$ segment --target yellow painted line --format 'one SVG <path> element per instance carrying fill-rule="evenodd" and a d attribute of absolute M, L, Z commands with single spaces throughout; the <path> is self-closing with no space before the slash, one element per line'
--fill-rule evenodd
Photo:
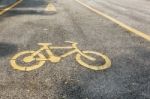
<path fill-rule="evenodd" d="M 3 9 L 0 9 L 0 15 L 4 14 L 6 12 L 16 6 L 24 0 L 17 0 L 16 2 L 7 7 Z"/>
<path fill-rule="evenodd" d="M 56 10 L 55 6 L 51 3 L 49 3 L 45 9 L 45 11 L 52 11 L 56 12 Z"/>
<path fill-rule="evenodd" d="M 127 25 L 120 21 L 119 21 L 116 19 L 98 10 L 93 8 L 90 6 L 84 3 L 79 0 L 74 0 L 76 1 L 80 4 L 86 7 L 92 11 L 98 14 L 99 15 L 100 15 L 108 19 L 117 24 L 123 28 L 131 32 L 132 33 L 133 33 L 149 41 L 150 41 L 150 35 L 145 34 L 145 33 L 138 30 Z"/>

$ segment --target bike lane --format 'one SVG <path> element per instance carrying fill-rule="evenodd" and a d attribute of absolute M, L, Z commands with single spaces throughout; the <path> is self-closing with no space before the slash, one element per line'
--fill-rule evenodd
<path fill-rule="evenodd" d="M 65 8 L 65 9 L 68 13 L 72 20 L 78 29 L 78 34 L 74 34 L 73 38 L 74 37 L 81 34 L 85 36 L 83 37 L 80 36 L 78 41 L 85 41 L 83 45 L 80 43 L 82 46 L 80 47 L 88 47 L 85 49 L 89 49 L 94 48 L 97 52 L 98 50 L 101 52 L 106 54 L 111 58 L 112 62 L 112 66 L 111 68 L 104 71 L 98 73 L 84 72 L 79 72 L 80 76 L 79 77 L 82 83 L 77 83 L 84 88 L 83 93 L 81 93 L 83 96 L 88 94 L 89 98 L 100 99 L 109 99 L 113 98 L 118 99 L 130 99 L 137 98 L 135 99 L 145 98 L 149 97 L 149 87 L 148 89 L 149 81 L 149 77 L 150 61 L 149 63 L 150 55 L 150 43 L 147 41 L 133 34 L 128 34 L 128 31 L 125 30 L 121 28 L 112 22 L 107 20 L 106 19 L 102 17 L 97 15 L 86 8 L 84 7 L 80 7 L 76 4 L 70 1 L 68 6 L 66 2 L 64 2 Z"/>
<path fill-rule="evenodd" d="M 16 97 L 22 97 L 22 95 L 27 98 L 31 97 L 39 99 L 44 97 L 54 99 L 58 99 L 62 98 L 69 99 L 105 99 L 109 98 L 122 99 L 145 98 L 149 95 L 148 91 L 149 79 L 149 64 L 150 66 L 149 57 L 149 42 L 146 41 L 134 35 L 128 33 L 113 23 L 95 14 L 71 0 L 64 0 L 56 2 L 56 7 L 59 13 L 52 15 L 27 15 L 27 14 L 15 16 L 3 21 L 0 27 L 4 27 L 1 31 L 0 42 L 4 41 L 10 44 L 15 45 L 17 49 L 10 55 L 1 58 L 0 64 L 2 68 L 0 70 L 2 78 L 0 82 L 2 86 L 1 87 L 5 87 L 5 90 L 0 93 L 6 96 L 5 92 L 6 92 L 12 95 L 7 97 L 14 97 L 16 92 L 21 94 Z M 63 42 L 68 40 L 80 43 L 79 44 L 79 49 L 95 51 L 106 54 L 110 58 L 112 62 L 111 68 L 101 71 L 94 71 L 81 66 L 75 61 L 75 55 L 70 56 L 64 59 L 59 63 L 55 64 L 48 62 L 40 68 L 33 71 L 27 72 L 23 72 L 12 69 L 12 68 L 9 62 L 12 57 L 17 53 L 21 51 L 28 50 L 38 50 L 40 47 L 36 44 L 41 42 L 52 43 L 55 45 L 69 45 Z M 56 51 L 55 54 L 60 54 L 64 52 L 64 50 L 60 51 Z M 14 26 L 10 25 L 10 21 Z M 12 37 L 7 37 L 12 34 Z M 16 48 L 13 45 L 12 48 Z M 13 18 L 14 22 L 11 21 Z M 14 24 L 17 22 L 19 24 Z M 3 26 L 7 25 L 7 27 Z"/>

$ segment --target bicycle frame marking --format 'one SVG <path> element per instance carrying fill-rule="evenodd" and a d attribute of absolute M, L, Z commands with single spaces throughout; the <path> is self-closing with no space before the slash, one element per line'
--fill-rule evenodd
<path fill-rule="evenodd" d="M 44 46 L 37 51 L 31 55 L 33 57 L 37 55 L 39 53 L 45 50 L 47 53 L 50 58 L 51 56 L 51 60 L 54 60 L 50 62 L 54 62 L 53 61 L 55 62 L 57 60 L 53 59 L 53 57 L 64 58 L 72 54 L 76 53 L 76 52 L 81 54 L 85 56 L 83 57 L 85 57 L 91 60 L 96 60 L 94 59 L 93 58 L 83 54 L 82 53 L 78 48 L 76 45 L 77 45 L 77 43 L 72 45 L 72 46 L 61 47 L 57 46 L 53 46 L 47 47 L 52 44 L 48 43 L 40 43 L 38 44 Z M 53 51 L 50 51 L 54 49 L 74 49 L 64 54 L 59 56 L 55 56 L 52 52 Z M 47 59 L 43 59 L 46 60 L 50 60 L 48 57 Z M 39 58 L 38 60 L 40 60 Z"/>
<path fill-rule="evenodd" d="M 66 57 L 72 54 L 77 53 L 76 56 L 76 61 L 81 65 L 94 70 L 100 70 L 105 69 L 111 66 L 111 62 L 108 57 L 100 53 L 89 51 L 80 51 L 82 50 L 78 49 L 77 44 L 79 44 L 74 42 L 68 41 L 64 41 L 72 44 L 72 46 L 61 47 L 59 46 L 52 46 L 52 44 L 50 43 L 38 43 L 38 45 L 42 46 L 39 50 L 35 51 L 27 51 L 21 52 L 17 54 L 12 58 L 10 62 L 12 67 L 15 69 L 23 71 L 30 71 L 38 68 L 42 66 L 45 62 L 46 61 L 48 60 L 53 63 L 57 63 L 60 62 L 61 59 Z M 103 58 L 106 62 L 104 65 L 100 65 L 103 67 L 98 67 L 90 65 L 89 65 L 83 61 L 82 62 L 81 56 L 86 58 L 87 59 L 91 61 L 95 61 L 96 60 L 95 58 L 88 55 L 85 53 L 89 53 L 97 55 Z M 31 61 L 35 61 L 39 63 L 36 65 L 31 65 L 30 67 L 26 67 L 21 65 L 18 65 L 16 60 L 18 60 L 16 59 L 22 55 L 27 55 L 25 54 L 30 54 L 30 56 L 28 56 L 24 58 L 23 57 L 23 62 L 28 63 L 33 62 Z M 71 50 L 59 56 L 55 55 L 53 55 L 55 54 L 51 51 L 55 49 L 69 49 Z M 41 52 L 42 52 L 45 51 L 48 56 L 49 57 L 45 57 Z M 35 57 L 38 56 L 38 58 Z"/>

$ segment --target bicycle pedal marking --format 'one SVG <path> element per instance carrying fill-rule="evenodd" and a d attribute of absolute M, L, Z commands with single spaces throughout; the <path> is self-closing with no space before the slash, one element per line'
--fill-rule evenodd
<path fill-rule="evenodd" d="M 11 66 L 15 69 L 17 70 L 24 71 L 29 71 L 37 69 L 44 65 L 46 61 L 49 61 L 53 63 L 57 63 L 61 61 L 61 59 L 73 54 L 76 53 L 76 54 L 75 58 L 78 63 L 83 66 L 90 69 L 95 70 L 103 70 L 111 67 L 111 60 L 105 55 L 98 52 L 90 51 L 81 51 L 77 46 L 78 43 L 69 41 L 65 41 L 68 43 L 71 43 L 71 46 L 54 46 L 50 43 L 37 43 L 42 47 L 36 51 L 25 51 L 18 53 L 12 57 L 12 59 L 10 61 Z M 88 60 L 89 61 L 93 62 L 98 59 L 93 57 L 88 54 L 96 55 L 94 56 L 98 56 L 103 59 L 104 59 L 105 63 L 101 65 L 94 65 L 89 64 L 86 62 L 84 62 L 83 58 Z M 70 49 L 69 51 L 59 56 L 53 55 L 55 54 L 51 51 L 56 49 Z M 48 56 L 48 58 L 43 55 L 42 52 L 45 51 Z M 29 66 L 25 66 L 25 64 L 29 64 Z M 18 61 L 22 62 L 24 62 L 19 64 Z M 20 59 L 21 57 L 22 55 L 22 59 Z"/>

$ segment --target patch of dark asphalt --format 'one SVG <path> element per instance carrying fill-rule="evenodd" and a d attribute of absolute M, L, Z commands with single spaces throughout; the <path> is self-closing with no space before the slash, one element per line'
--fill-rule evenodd
<path fill-rule="evenodd" d="M 77 82 L 79 81 L 72 81 L 74 80 L 68 81 L 65 80 L 61 82 L 59 86 L 58 85 L 59 89 L 58 87 L 59 90 L 59 91 L 58 95 L 60 99 L 86 99 L 86 96 L 84 94 L 84 89 L 86 89 Z"/>
<path fill-rule="evenodd" d="M 0 95 L 0 99 L 4 98 L 3 99 L 5 98 L 3 97 L 8 97 L 5 99 L 11 99 L 12 96 L 15 99 L 28 99 L 32 97 L 34 97 L 34 99 L 48 99 L 48 93 L 51 88 L 50 86 L 46 85 L 42 82 L 34 82 L 22 80 L 23 81 L 15 81 L 5 82 L 4 84 L 0 84 L 0 88 L 1 92 L 0 93 L 2 96 L 2 98 Z M 15 95 L 17 94 L 10 94 L 12 95 L 8 94 L 10 92 L 12 91 L 17 91 L 21 94 Z M 39 94 L 39 97 L 43 97 L 41 98 L 37 98 L 38 96 Z M 37 97 L 34 96 L 35 93 Z M 7 93 L 4 92 L 9 92 Z M 28 94 L 31 93 L 33 94 Z M 40 94 L 43 93 L 45 94 Z M 46 98 L 43 98 L 44 97 Z"/>
<path fill-rule="evenodd" d="M 124 79 L 126 80 L 120 80 L 123 82 L 122 85 L 127 88 L 126 92 L 119 93 L 117 92 L 114 94 L 109 93 L 104 95 L 103 95 L 101 99 L 149 99 L 149 92 L 148 94 L 149 90 L 149 83 L 150 85 L 149 80 L 149 73 L 150 75 L 149 71 L 147 71 L 143 72 L 134 74 L 131 75 L 131 77 Z M 95 98 L 93 99 L 97 99 L 99 98 Z"/>
<path fill-rule="evenodd" d="M 1 41 L 0 46 L 0 57 L 4 57 L 14 53 L 17 52 L 17 46 L 14 44 L 6 43 L 2 43 Z"/>

